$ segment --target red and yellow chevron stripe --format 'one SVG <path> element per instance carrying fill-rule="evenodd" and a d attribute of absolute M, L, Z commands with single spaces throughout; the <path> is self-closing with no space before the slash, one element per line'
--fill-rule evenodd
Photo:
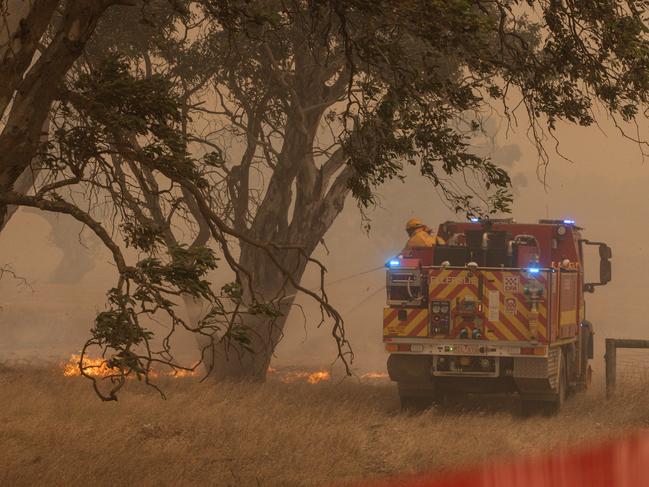
<path fill-rule="evenodd" d="M 428 309 L 424 308 L 401 308 L 401 309 L 386 307 L 384 309 L 383 332 L 383 337 L 428 337 L 428 332 L 429 316 Z"/>
<path fill-rule="evenodd" d="M 529 279 L 520 271 L 481 271 L 483 276 L 485 289 L 498 292 L 499 304 L 498 321 L 489 322 L 505 334 L 506 340 L 521 340 L 526 341 L 532 339 L 532 334 L 530 330 L 531 308 L 523 291 L 525 285 Z M 547 342 L 547 307 L 545 302 L 540 302 L 536 328 L 540 342 Z M 544 287 L 544 296 L 547 296 L 547 286 L 545 276 L 541 272 L 535 279 Z M 518 285 L 510 284 L 518 281 Z M 504 285 L 507 281 L 508 286 Z"/>
<path fill-rule="evenodd" d="M 529 324 L 532 317 L 531 310 L 523 291 L 525 284 L 529 278 L 519 271 L 479 270 L 472 273 L 468 270 L 432 269 L 429 276 L 429 297 L 431 301 L 438 300 L 451 301 L 451 336 L 455 336 L 463 326 L 482 327 L 484 337 L 490 340 L 527 341 L 532 338 Z M 469 324 L 465 323 L 457 311 L 460 301 L 469 299 L 480 304 L 479 319 Z M 536 327 L 539 341 L 546 342 L 548 337 L 547 328 L 547 304 L 545 300 L 539 305 L 539 310 Z M 545 289 L 544 294 L 547 298 L 547 280 L 545 274 L 541 273 L 534 277 Z M 482 290 L 478 289 L 482 280 Z"/>

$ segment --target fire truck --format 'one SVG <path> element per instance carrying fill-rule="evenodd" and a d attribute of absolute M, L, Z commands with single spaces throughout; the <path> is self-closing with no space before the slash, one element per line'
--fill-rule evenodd
<path fill-rule="evenodd" d="M 604 243 L 582 239 L 582 229 L 571 220 L 541 220 L 536 224 L 518 224 L 511 219 L 485 220 L 472 219 L 466 222 L 446 222 L 440 225 L 437 234 L 446 241 L 445 245 L 405 250 L 387 263 L 387 302 L 383 318 L 383 339 L 386 351 L 390 352 L 387 367 L 390 378 L 397 383 L 402 408 L 420 409 L 462 393 L 518 393 L 523 412 L 542 411 L 554 413 L 559 411 L 569 393 L 587 388 L 591 375 L 589 360 L 593 358 L 593 324 L 586 319 L 585 293 L 591 293 L 611 280 L 611 248 Z M 585 246 L 597 246 L 600 264 L 599 282 L 584 282 L 584 264 Z"/>

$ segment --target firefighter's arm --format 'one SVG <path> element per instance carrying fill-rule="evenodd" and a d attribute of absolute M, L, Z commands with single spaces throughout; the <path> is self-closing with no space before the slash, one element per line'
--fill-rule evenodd
<path fill-rule="evenodd" d="M 442 245 L 446 244 L 445 240 L 441 237 L 434 235 L 432 229 L 426 227 L 426 232 L 421 236 L 424 238 L 426 246 Z"/>
<path fill-rule="evenodd" d="M 423 243 L 426 247 L 430 247 L 435 246 L 438 242 L 438 241 L 437 237 L 428 233 L 426 233 L 422 232 L 421 237 L 423 241 Z"/>

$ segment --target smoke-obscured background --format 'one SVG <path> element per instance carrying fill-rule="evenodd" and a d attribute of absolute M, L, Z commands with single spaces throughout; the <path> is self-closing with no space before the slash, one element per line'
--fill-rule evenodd
<path fill-rule="evenodd" d="M 476 151 L 491 153 L 495 161 L 508 168 L 513 179 L 515 198 L 512 215 L 518 222 L 531 222 L 541 218 L 571 218 L 584 228 L 584 238 L 606 241 L 613 249 L 614 278 L 612 284 L 587 297 L 587 312 L 596 329 L 599 344 L 605 336 L 645 338 L 649 330 L 644 318 L 643 305 L 649 259 L 647 248 L 649 213 L 645 188 L 649 182 L 649 169 L 636 145 L 619 134 L 613 125 L 603 123 L 600 129 L 563 126 L 558 130 L 559 152 L 571 160 L 564 160 L 553 150 L 554 142 L 547 145 L 550 158 L 544 183 L 538 179 L 546 171 L 539 167 L 536 149 L 526 136 L 524 127 L 509 132 L 502 126 L 492 139 L 476 140 Z M 22 209 L 0 235 L 0 264 L 9 266 L 30 284 L 25 285 L 5 274 L 0 281 L 0 360 L 32 359 L 36 357 L 59 360 L 78 350 L 86 338 L 94 316 L 103 307 L 105 291 L 114 283 L 115 275 L 107 253 L 91 236 L 67 216 L 48 216 Z M 346 277 L 381 267 L 386 260 L 400 250 L 405 240 L 404 222 L 415 215 L 435 228 L 441 221 L 464 218 L 447 209 L 429 182 L 413 173 L 405 183 L 395 181 L 380 188 L 380 206 L 370 211 L 371 232 L 363 232 L 360 214 L 353 201 L 349 199 L 341 217 L 336 221 L 316 255 L 328 267 L 329 299 L 344 315 L 348 336 L 356 353 L 355 365 L 361 370 L 383 369 L 385 358 L 381 341 L 381 319 L 384 302 L 384 272 L 378 270 L 350 279 Z M 326 365 L 335 357 L 335 346 L 326 323 L 318 329 L 319 311 L 307 299 L 300 299 L 288 323 L 284 340 L 277 349 L 275 364 Z M 177 353 L 190 361 L 195 354 L 194 343 L 188 337 L 178 337 Z M 593 254 L 587 265 L 587 276 L 595 276 L 598 263 Z M 306 273 L 304 283 L 315 286 L 318 278 L 314 273 Z M 228 275 L 216 272 L 214 282 L 227 281 Z M 50 224 L 54 218 L 62 222 L 55 234 Z M 600 361 L 603 350 L 599 346 L 596 353 Z M 497 131 L 494 123 L 488 130 Z M 163 325 L 155 325 L 160 332 Z"/>

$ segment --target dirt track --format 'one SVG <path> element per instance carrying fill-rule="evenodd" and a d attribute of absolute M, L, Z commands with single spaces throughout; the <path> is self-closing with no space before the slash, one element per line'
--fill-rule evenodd
<path fill-rule="evenodd" d="M 285 384 L 273 378 L 264 386 L 199 384 L 196 379 L 163 379 L 162 385 L 170 397 L 164 402 L 157 394 L 133 382 L 118 403 L 102 403 L 95 397 L 86 379 L 62 377 L 60 369 L 17 366 L 0 368 L 0 485 L 108 485 L 128 483 L 140 485 L 296 486 L 328 485 L 407 472 L 411 473 L 451 467 L 496 457 L 550 450 L 558 444 L 577 444 L 649 425 L 649 399 L 642 384 L 625 387 L 620 396 L 608 403 L 597 390 L 571 399 L 563 413 L 555 418 L 520 419 L 511 408 L 511 401 L 489 401 L 469 411 L 428 411 L 417 416 L 400 413 L 394 385 L 385 380 Z"/>

